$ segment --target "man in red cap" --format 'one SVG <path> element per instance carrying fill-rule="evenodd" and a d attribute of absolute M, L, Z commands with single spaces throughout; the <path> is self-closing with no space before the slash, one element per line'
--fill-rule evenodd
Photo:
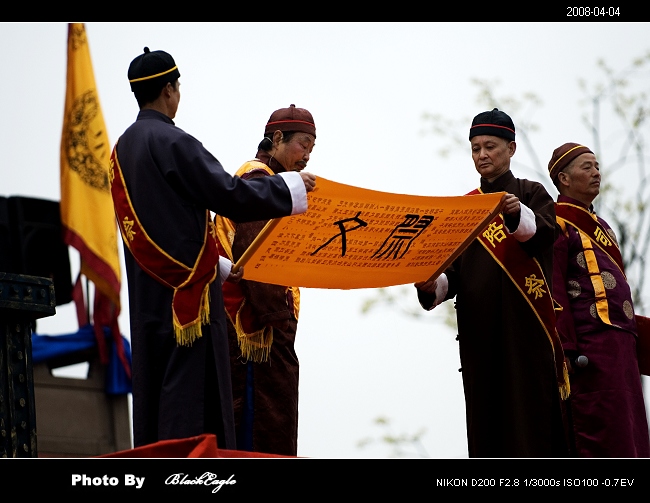
<path fill-rule="evenodd" d="M 223 285 L 225 306 L 228 314 L 228 323 L 237 445 L 240 450 L 297 456 L 299 361 L 294 349 L 300 302 L 299 287 L 273 285 L 242 279 L 239 283 L 228 282 Z M 300 172 L 306 167 L 315 144 L 316 130 L 311 112 L 293 105 L 274 111 L 266 124 L 263 140 L 259 144 L 255 159 L 245 163 L 235 174 L 246 180 L 264 178 L 279 173 Z M 238 223 L 218 215 L 215 220 L 221 255 L 235 263 L 249 247 L 266 224 L 266 220 L 244 223 Z"/>
<path fill-rule="evenodd" d="M 415 284 L 420 303 L 424 309 L 431 310 L 443 301 L 455 298 L 461 368 L 465 396 L 468 449 L 470 457 L 562 457 L 567 455 L 561 400 L 568 394 L 568 382 L 560 343 L 555 332 L 553 306 L 550 290 L 553 245 L 556 235 L 554 201 L 540 183 L 515 177 L 510 169 L 510 161 L 516 150 L 514 123 L 508 115 L 497 109 L 480 113 L 474 118 L 469 133 L 473 161 L 480 178 L 480 187 L 469 194 L 504 192 L 502 211 L 440 276 Z"/>
<path fill-rule="evenodd" d="M 232 262 L 219 256 L 211 211 L 242 223 L 303 213 L 307 208 L 307 193 L 315 187 L 315 175 L 291 172 L 248 180 L 228 174 L 219 162 L 199 141 L 176 126 L 174 122 L 180 99 L 179 70 L 170 54 L 145 48 L 143 53 L 134 59 L 128 69 L 128 79 L 140 109 L 136 120 L 117 141 L 111 159 L 111 189 L 116 213 L 125 248 L 125 262 L 128 281 L 132 353 L 133 433 L 135 447 L 163 440 L 186 438 L 206 433 L 216 433 L 219 448 L 232 449 L 236 448 L 226 321 L 221 285 L 231 274 Z"/>
<path fill-rule="evenodd" d="M 572 454 L 579 457 L 633 458 L 650 456 L 650 441 L 637 354 L 637 326 L 632 297 L 615 233 L 605 220 L 594 212 L 593 201 L 599 195 L 601 178 L 597 158 L 588 147 L 575 143 L 566 143 L 554 150 L 548 166 L 549 174 L 559 193 L 556 205 L 557 220 L 562 232 L 555 243 L 553 293 L 562 310 L 557 312 L 557 329 L 562 342 L 570 375 L 571 395 L 568 402 L 569 420 Z"/>

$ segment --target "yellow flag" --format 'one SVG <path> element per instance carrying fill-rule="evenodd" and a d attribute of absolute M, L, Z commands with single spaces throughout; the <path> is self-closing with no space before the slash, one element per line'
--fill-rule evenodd
<path fill-rule="evenodd" d="M 64 242 L 79 250 L 81 267 L 73 292 L 79 325 L 89 323 L 81 283 L 82 274 L 94 283 L 93 325 L 101 361 L 105 364 L 109 364 L 109 351 L 104 329 L 108 328 L 115 344 L 116 353 L 130 378 L 130 365 L 119 328 L 121 273 L 118 251 L 117 228 L 109 181 L 109 169 L 111 148 L 97 91 L 84 23 L 69 23 L 68 28 L 67 69 L 67 80 L 60 160 L 61 197 L 60 206 Z"/>
<path fill-rule="evenodd" d="M 81 257 L 81 272 L 87 276 L 103 294 L 107 296 L 119 310 L 120 300 L 120 268 L 116 225 L 108 175 L 111 149 L 96 87 L 84 23 L 70 23 L 68 27 L 67 70 L 67 83 L 64 119 L 61 146 L 60 172 L 61 176 L 61 219 L 64 230 L 64 241 L 78 250 Z"/>
<path fill-rule="evenodd" d="M 308 194 L 308 210 L 303 214 L 271 220 L 236 264 L 236 268 L 244 266 L 244 279 L 268 283 L 301 287 L 345 289 L 385 287 L 422 281 L 440 273 L 483 231 L 500 210 L 500 203 L 504 193 L 441 197 L 409 195 L 382 192 L 341 184 L 318 177 L 315 191 Z"/>

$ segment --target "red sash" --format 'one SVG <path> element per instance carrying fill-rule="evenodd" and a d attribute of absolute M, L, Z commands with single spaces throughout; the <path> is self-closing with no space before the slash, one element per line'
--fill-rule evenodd
<path fill-rule="evenodd" d="M 206 209 L 206 223 L 203 246 L 193 267 L 189 267 L 170 256 L 151 239 L 142 226 L 135 212 L 128 193 L 117 155 L 117 142 L 111 155 L 110 168 L 111 189 L 118 225 L 124 242 L 141 268 L 160 283 L 174 290 L 172 305 L 174 333 L 178 344 L 188 346 L 196 339 L 202 335 L 201 324 L 209 324 L 209 285 L 217 276 L 216 268 L 219 257 L 217 250 L 214 228 Z"/>
<path fill-rule="evenodd" d="M 566 399 L 570 392 L 568 373 L 560 340 L 556 330 L 556 320 L 552 293 L 547 283 L 540 265 L 537 259 L 530 257 L 521 247 L 516 239 L 506 231 L 503 217 L 500 213 L 490 223 L 483 232 L 476 236 L 478 240 L 510 278 L 525 299 L 544 329 L 551 344 L 554 352 L 557 380 L 562 398 Z M 475 189 L 467 195 L 483 193 L 480 189 Z"/>
<path fill-rule="evenodd" d="M 556 214 L 556 218 L 558 222 L 565 221 L 583 232 L 595 245 L 608 254 L 617 265 L 625 277 L 623 261 L 620 250 L 617 243 L 611 238 L 606 229 L 589 211 L 579 206 L 570 203 L 560 202 L 555 202 Z"/>
<path fill-rule="evenodd" d="M 247 302 L 239 283 L 225 282 L 222 287 L 226 314 L 234 327 L 237 334 L 238 345 L 241 351 L 242 356 L 246 361 L 263 362 L 268 361 L 273 341 L 274 330 L 271 325 L 257 325 L 251 305 Z M 217 214 L 215 220 L 218 250 L 220 254 L 235 263 L 232 252 L 232 241 L 236 232 L 236 225 L 233 221 Z M 235 172 L 235 176 L 245 177 L 247 173 L 263 171 L 267 175 L 274 175 L 273 170 L 260 161 L 256 159 L 245 163 Z M 293 303 L 293 315 L 298 318 L 300 294 L 298 287 L 286 287 L 288 297 Z"/>

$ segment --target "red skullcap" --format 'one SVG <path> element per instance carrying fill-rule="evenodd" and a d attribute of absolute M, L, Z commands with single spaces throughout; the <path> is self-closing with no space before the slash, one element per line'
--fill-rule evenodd
<path fill-rule="evenodd" d="M 272 133 L 277 130 L 282 131 L 298 131 L 310 134 L 316 137 L 316 131 L 314 121 L 310 112 L 302 108 L 298 108 L 292 103 L 290 107 L 277 110 L 272 113 L 265 128 L 265 134 Z"/>
<path fill-rule="evenodd" d="M 575 143 L 566 143 L 552 151 L 554 152 L 548 166 L 549 174 L 553 181 L 561 171 L 569 165 L 569 163 L 582 154 L 587 153 L 593 153 L 588 147 Z"/>

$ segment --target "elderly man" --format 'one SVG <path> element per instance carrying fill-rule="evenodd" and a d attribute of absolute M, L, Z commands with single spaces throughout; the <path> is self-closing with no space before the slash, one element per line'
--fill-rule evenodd
<path fill-rule="evenodd" d="M 554 201 L 541 184 L 514 176 L 510 169 L 510 161 L 516 150 L 514 123 L 508 115 L 497 109 L 477 114 L 469 131 L 473 162 L 480 177 L 480 187 L 472 194 L 504 192 L 502 212 L 462 253 L 441 276 L 415 284 L 422 307 L 429 310 L 446 300 L 456 298 L 459 349 L 465 397 L 468 449 L 470 457 L 562 457 L 567 455 L 561 400 L 568 392 L 562 352 L 554 326 L 553 304 L 550 295 L 553 245 L 556 235 Z"/>
<path fill-rule="evenodd" d="M 614 231 L 593 209 L 593 201 L 599 195 L 601 178 L 597 158 L 588 147 L 575 143 L 565 143 L 554 151 L 548 167 L 550 176 L 559 192 L 556 207 L 557 220 L 562 230 L 555 244 L 553 292 L 556 301 L 562 308 L 557 317 L 557 329 L 561 339 L 570 373 L 571 395 L 569 402 L 572 454 L 579 457 L 648 457 L 650 453 L 648 428 L 637 355 L 637 329 L 631 291 L 625 275 L 622 259 Z"/>
<path fill-rule="evenodd" d="M 226 322 L 221 285 L 231 274 L 232 263 L 226 258 L 219 257 L 211 211 L 239 222 L 282 217 L 307 211 L 307 193 L 315 187 L 315 176 L 308 173 L 284 173 L 253 180 L 230 176 L 220 163 L 199 141 L 176 126 L 173 120 L 180 101 L 179 71 L 170 53 L 146 49 L 129 64 L 128 77 L 140 110 L 136 120 L 116 142 L 111 160 L 113 200 L 124 244 L 129 296 L 133 373 L 133 433 L 135 447 L 163 440 L 184 438 L 215 432 L 219 447 L 233 450 L 236 446 Z"/>
<path fill-rule="evenodd" d="M 239 283 L 227 282 L 223 287 L 225 304 L 228 314 L 228 327 L 231 357 L 233 395 L 238 450 L 297 456 L 299 363 L 294 345 L 296 336 L 300 303 L 299 287 L 268 284 L 242 279 Z M 315 144 L 316 134 L 314 119 L 309 111 L 292 105 L 272 112 L 265 126 L 264 135 L 257 148 L 255 159 L 245 162 L 235 174 L 245 179 L 264 178 L 278 173 L 301 172 L 306 167 Z M 236 263 L 253 242 L 266 224 L 266 220 L 238 224 L 227 218 L 218 215 L 215 219 L 221 255 Z"/>

